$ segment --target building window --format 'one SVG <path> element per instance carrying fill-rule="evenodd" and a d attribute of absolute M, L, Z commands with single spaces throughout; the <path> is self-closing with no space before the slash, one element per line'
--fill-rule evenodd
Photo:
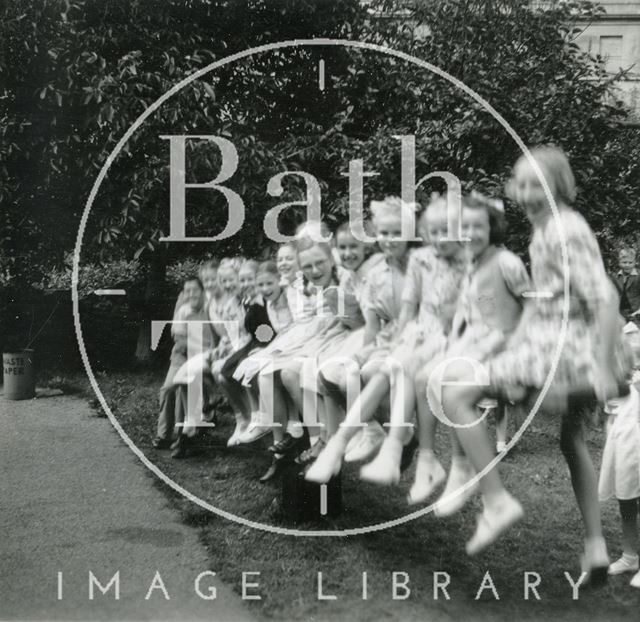
<path fill-rule="evenodd" d="M 611 73 L 615 73 L 618 72 L 622 64 L 622 36 L 600 36 L 599 54 L 605 61 L 606 70 Z"/>

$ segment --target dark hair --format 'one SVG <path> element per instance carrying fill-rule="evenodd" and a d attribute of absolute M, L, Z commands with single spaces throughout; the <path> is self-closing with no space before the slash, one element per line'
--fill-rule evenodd
<path fill-rule="evenodd" d="M 220 263 L 217 259 L 211 259 L 204 261 L 201 265 L 199 269 L 200 275 L 206 270 L 218 270 Z"/>
<path fill-rule="evenodd" d="M 503 205 L 501 201 L 487 197 L 479 192 L 474 191 L 469 195 L 463 196 L 462 202 L 462 206 L 471 209 L 485 209 L 488 215 L 490 229 L 489 240 L 489 244 L 494 245 L 503 245 L 506 238 L 506 219 Z"/>
<path fill-rule="evenodd" d="M 202 282 L 199 276 L 197 275 L 191 275 L 186 278 L 185 279 L 183 283 L 183 287 L 188 283 L 192 282 L 196 282 L 198 285 L 200 289 L 204 291 L 204 287 Z"/>

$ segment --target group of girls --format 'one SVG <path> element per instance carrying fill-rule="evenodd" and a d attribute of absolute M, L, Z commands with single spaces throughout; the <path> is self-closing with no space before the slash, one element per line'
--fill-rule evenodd
<path fill-rule="evenodd" d="M 462 197 L 461 224 L 463 240 L 450 239 L 452 217 L 446 196 L 434 195 L 417 221 L 422 243 L 402 239 L 403 223 L 415 219 L 415 207 L 393 197 L 371 203 L 372 223 L 379 252 L 369 255 L 369 245 L 355 238 L 348 224 L 338 229 L 331 244 L 325 226 L 310 222 L 300 228 L 293 243 L 279 247 L 276 262 L 231 264 L 223 261 L 217 271 L 218 292 L 208 291 L 210 319 L 241 322 L 242 330 L 233 338 L 223 329 L 206 359 L 213 380 L 226 393 L 237 417 L 228 445 L 245 444 L 271 433 L 273 462 L 263 481 L 274 476 L 283 457 L 295 452 L 308 480 L 324 484 L 340 471 L 343 462 L 372 459 L 360 469 L 361 479 L 382 485 L 397 485 L 402 470 L 411 463 L 411 445 L 419 445 L 414 478 L 408 497 L 409 504 L 424 503 L 446 479 L 444 490 L 434 506 L 436 515 L 445 516 L 457 511 L 479 490 L 484 506 L 466 550 L 477 554 L 520 518 L 524 509 L 503 486 L 496 464 L 499 459 L 477 412 L 490 399 L 497 400 L 498 410 L 539 397 L 544 409 L 558 414 L 561 448 L 568 465 L 585 528 L 584 570 L 594 582 L 606 577 L 609 561 L 601 527 L 596 475 L 583 434 L 583 406 L 616 396 L 624 385 L 631 363 L 623 342 L 615 290 L 607 277 L 596 239 L 583 217 L 571 208 L 576 185 L 566 155 L 552 146 L 531 151 L 536 167 L 524 156 L 517 161 L 507 191 L 525 211 L 534 228 L 530 247 L 531 279 L 521 260 L 503 246 L 505 218 L 503 203 L 475 192 Z M 448 477 L 434 451 L 438 420 L 449 430 L 452 459 Z M 545 176 L 552 202 L 537 175 L 538 166 Z M 568 276 L 570 297 L 565 297 L 564 272 Z"/>

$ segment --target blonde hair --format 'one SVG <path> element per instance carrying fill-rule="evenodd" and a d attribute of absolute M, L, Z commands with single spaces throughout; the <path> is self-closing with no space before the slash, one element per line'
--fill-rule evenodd
<path fill-rule="evenodd" d="M 234 274 L 237 276 L 241 263 L 241 260 L 237 258 L 231 258 L 227 257 L 222 259 L 218 268 L 218 278 L 219 282 L 223 274 Z"/>
<path fill-rule="evenodd" d="M 295 241 L 289 241 L 291 242 L 286 242 L 280 245 L 277 250 L 276 253 L 276 257 L 282 249 L 288 248 L 294 252 L 295 253 L 296 252 L 296 248 Z"/>
<path fill-rule="evenodd" d="M 632 259 L 636 259 L 637 255 L 636 249 L 630 246 L 623 246 L 625 247 L 621 247 L 618 251 L 618 257 L 620 258 L 623 256 L 628 256 L 634 258 Z"/>
<path fill-rule="evenodd" d="M 332 257 L 331 244 L 328 242 L 318 241 L 318 234 L 324 238 L 332 237 L 330 231 L 326 223 L 322 222 L 309 221 L 300 225 L 296 231 L 295 248 L 296 254 L 313 247 L 317 246 L 327 254 Z"/>
<path fill-rule="evenodd" d="M 427 228 L 427 219 L 430 215 L 433 217 L 436 213 L 443 212 L 444 218 L 447 218 L 448 212 L 447 195 L 433 192 L 427 205 L 420 215 L 418 222 L 418 230 L 422 238 L 428 241 Z"/>
<path fill-rule="evenodd" d="M 540 168 L 547 183 L 551 186 L 556 198 L 561 202 L 567 205 L 572 205 L 576 197 L 576 182 L 568 159 L 563 150 L 553 144 L 531 148 L 530 153 Z M 517 168 L 524 162 L 528 162 L 528 158 L 524 154 L 519 157 L 514 166 L 512 176 L 506 187 L 507 195 L 511 198 L 515 198 L 514 185 L 514 175 Z"/>
<path fill-rule="evenodd" d="M 296 254 L 298 255 L 302 252 L 310 249 L 316 246 L 321 250 L 329 257 L 333 260 L 333 256 L 332 247 L 330 243 L 318 241 L 307 235 L 302 235 L 296 239 Z"/>
<path fill-rule="evenodd" d="M 238 269 L 238 273 L 246 269 L 250 270 L 255 274 L 257 271 L 259 264 L 256 260 L 249 259 L 242 262 Z"/>
<path fill-rule="evenodd" d="M 370 206 L 373 224 L 376 225 L 377 221 L 385 216 L 390 217 L 397 218 L 404 222 L 415 218 L 415 214 L 420 208 L 419 203 L 410 203 L 404 202 L 399 196 L 388 196 L 382 201 L 371 201 Z"/>

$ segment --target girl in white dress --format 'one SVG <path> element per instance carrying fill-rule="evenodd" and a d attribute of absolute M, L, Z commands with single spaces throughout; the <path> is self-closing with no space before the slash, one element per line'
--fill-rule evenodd
<path fill-rule="evenodd" d="M 630 395 L 617 401 L 609 418 L 614 420 L 609 424 L 606 443 L 604 448 L 599 483 L 599 499 L 605 501 L 613 497 L 618 500 L 622 527 L 622 556 L 609 566 L 609 574 L 614 575 L 635 572 L 630 583 L 633 587 L 640 588 L 640 578 L 638 548 L 638 516 L 640 512 L 640 331 L 634 323 L 630 322 L 624 328 L 627 340 L 633 351 L 635 372 L 632 378 Z"/>

